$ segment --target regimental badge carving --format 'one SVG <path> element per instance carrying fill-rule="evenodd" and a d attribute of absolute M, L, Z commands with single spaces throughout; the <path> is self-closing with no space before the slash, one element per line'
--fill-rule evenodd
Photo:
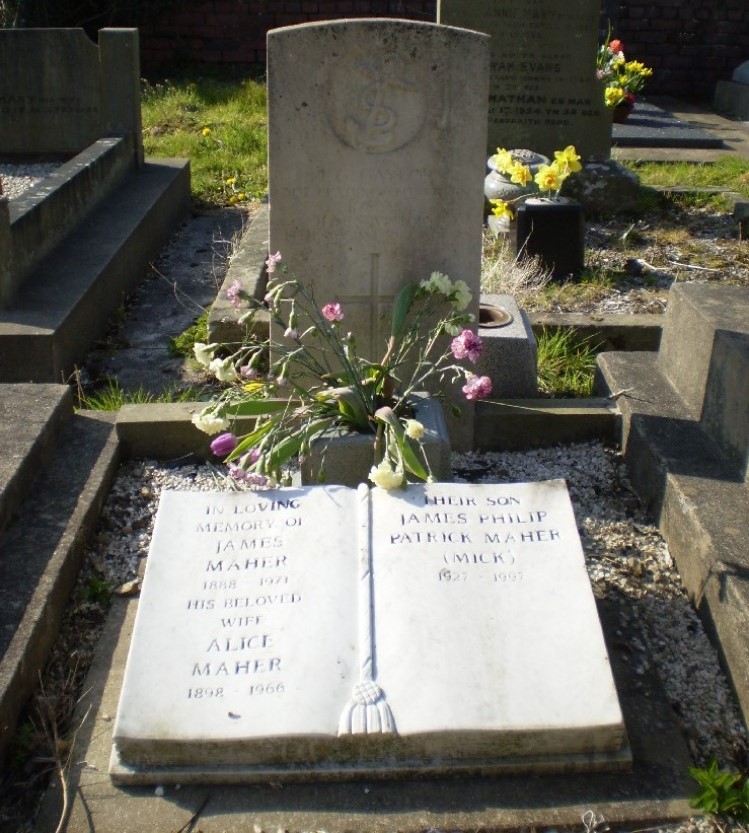
<path fill-rule="evenodd" d="M 369 153 L 386 153 L 402 147 L 414 139 L 423 126 L 427 111 L 426 95 L 419 71 L 404 57 L 384 48 L 374 48 L 370 51 L 354 53 L 335 63 L 328 74 L 329 102 L 329 119 L 335 134 L 348 146 Z"/>

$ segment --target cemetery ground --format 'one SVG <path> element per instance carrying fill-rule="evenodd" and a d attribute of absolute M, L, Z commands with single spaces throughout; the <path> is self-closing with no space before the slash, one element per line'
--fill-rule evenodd
<path fill-rule="evenodd" d="M 562 476 L 569 480 L 596 596 L 613 601 L 621 619 L 619 651 L 638 675 L 660 674 L 682 730 L 686 733 L 695 763 L 705 766 L 713 756 L 728 768 L 746 771 L 749 762 L 746 737 L 715 653 L 679 583 L 678 575 L 660 536 L 641 509 L 628 484 L 622 463 L 615 451 L 596 443 L 535 453 L 454 456 L 456 478 L 482 482 Z M 49 779 L 56 780 L 55 766 L 64 765 L 81 715 L 77 708 L 87 670 L 111 604 L 124 604 L 118 593 L 138 592 L 131 583 L 145 555 L 159 491 L 165 484 L 176 488 L 216 485 L 216 471 L 192 466 L 177 471 L 154 463 L 126 463 L 103 512 L 96 544 L 89 552 L 40 693 L 21 728 L 15 753 L 17 766 L 6 786 L 6 830 L 32 830 L 37 803 Z M 215 295 L 241 225 L 252 212 L 233 208 L 194 214 L 183 227 L 133 296 L 127 299 L 108 339 L 94 350 L 80 375 L 94 391 L 111 378 L 136 401 L 143 392 L 158 393 L 202 382 L 188 362 L 171 352 L 164 332 L 154 338 L 155 322 L 163 322 L 177 337 Z M 625 248 L 615 242 L 633 225 L 629 217 L 602 221 L 595 234 L 609 234 L 613 245 L 599 248 L 600 256 L 619 263 L 634 255 L 666 266 L 669 260 L 695 265 L 695 250 L 705 257 L 713 246 L 723 257 L 746 258 L 743 241 L 731 235 L 731 217 L 711 204 L 671 206 L 667 204 L 640 221 L 642 240 Z M 658 219 L 670 216 L 674 227 L 695 229 L 693 248 L 641 246 L 652 228 L 653 240 L 666 239 L 658 233 Z M 595 303 L 619 297 L 619 310 L 634 310 L 633 297 L 666 298 L 666 277 L 663 285 L 649 286 L 640 279 L 626 293 L 602 293 Z M 709 830 L 714 821 L 682 825 L 679 830 Z M 737 268 L 728 280 L 746 283 L 746 269 Z M 656 315 L 663 307 L 649 304 L 646 311 Z M 590 299 L 570 307 L 585 311 Z M 175 279 L 182 288 L 175 303 Z"/>
<path fill-rule="evenodd" d="M 596 596 L 611 603 L 618 621 L 616 654 L 643 680 L 659 674 L 695 762 L 705 766 L 713 756 L 730 769 L 748 770 L 746 735 L 714 652 L 680 586 L 678 576 L 664 544 L 633 496 L 617 453 L 594 443 L 578 447 L 531 454 L 455 456 L 455 477 L 484 482 L 559 476 L 569 479 Z M 104 511 L 95 546 L 91 548 L 40 693 L 20 731 L 12 780 L 8 783 L 0 829 L 32 830 L 32 814 L 47 778 L 66 761 L 81 714 L 74 709 L 81 695 L 85 672 L 110 605 L 124 604 L 117 591 L 126 597 L 145 554 L 158 491 L 165 483 L 214 484 L 213 470 L 191 466 L 181 471 L 136 461 L 125 465 Z M 612 313 L 662 313 L 672 281 L 695 280 L 748 285 L 749 261 L 746 238 L 721 195 L 690 197 L 679 194 L 652 201 L 641 215 L 589 220 L 586 262 L 594 268 L 582 283 L 527 290 L 534 277 L 522 274 L 517 293 L 526 292 L 522 305 L 541 318 L 544 313 L 581 312 L 593 319 Z M 252 218 L 252 201 L 262 192 L 261 181 L 221 163 L 212 179 L 217 195 L 213 199 L 199 198 L 210 210 L 193 214 L 132 297 L 127 298 L 107 340 L 98 345 L 81 369 L 80 382 L 89 394 L 106 387 L 110 379 L 135 398 L 140 390 L 154 396 L 204 382 L 190 364 L 170 350 L 166 329 L 173 338 L 185 332 L 216 293 L 241 225 Z M 746 164 L 740 164 L 719 186 L 731 191 L 749 192 Z M 222 140 L 220 124 L 194 115 L 197 140 Z M 595 815 L 580 820 L 578 829 L 604 828 Z M 688 823 L 681 830 L 697 829 Z"/>

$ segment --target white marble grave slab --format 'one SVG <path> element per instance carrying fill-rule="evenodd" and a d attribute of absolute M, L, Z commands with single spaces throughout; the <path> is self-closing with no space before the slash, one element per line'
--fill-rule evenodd
<path fill-rule="evenodd" d="M 131 764 L 190 765 L 208 761 L 242 763 L 302 761 L 320 756 L 326 744 L 337 736 L 339 718 L 357 674 L 357 491 L 331 485 L 307 491 L 291 489 L 274 492 L 165 492 L 161 497 L 113 736 L 120 757 Z"/>
<path fill-rule="evenodd" d="M 625 741 L 623 721 L 566 484 L 559 480 L 536 483 L 493 485 L 434 484 L 410 487 L 408 493 L 372 491 L 375 531 L 372 548 L 375 587 L 376 676 L 393 713 L 398 733 L 414 751 L 426 757 L 461 758 L 489 754 L 493 756 L 616 753 Z"/>
<path fill-rule="evenodd" d="M 485 772 L 620 768 L 630 763 L 622 718 L 565 482 L 552 482 L 503 485 L 429 484 L 391 492 L 323 486 L 255 493 L 164 493 L 159 509 L 114 732 L 112 778 L 120 782 L 248 781 L 274 778 L 380 776 L 409 772 Z"/>

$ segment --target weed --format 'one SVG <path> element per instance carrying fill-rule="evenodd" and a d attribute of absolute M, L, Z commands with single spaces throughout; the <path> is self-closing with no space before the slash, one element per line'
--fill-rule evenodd
<path fill-rule="evenodd" d="M 208 342 L 208 312 L 206 311 L 188 328 L 179 335 L 170 338 L 170 354 L 176 357 L 192 357 L 195 342 Z"/>
<path fill-rule="evenodd" d="M 537 341 L 538 367 L 538 382 L 540 391 L 547 395 L 562 397 L 587 397 L 592 394 L 596 357 L 601 345 L 594 345 L 591 338 L 580 338 L 575 329 L 544 329 Z"/>
<path fill-rule="evenodd" d="M 92 574 L 89 579 L 88 583 L 82 590 L 81 594 L 84 600 L 104 607 L 108 606 L 111 599 L 112 591 L 112 584 L 96 574 Z"/>
<path fill-rule="evenodd" d="M 701 788 L 697 795 L 690 800 L 690 806 L 716 816 L 725 816 L 744 824 L 749 823 L 749 779 L 737 773 L 719 770 L 717 761 L 712 760 L 706 768 L 690 767 L 689 774 L 698 783 Z"/>

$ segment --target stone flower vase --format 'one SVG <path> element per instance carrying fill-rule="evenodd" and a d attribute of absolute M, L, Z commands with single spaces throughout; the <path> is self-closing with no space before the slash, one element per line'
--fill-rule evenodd
<path fill-rule="evenodd" d="M 584 268 L 585 227 L 582 206 L 576 201 L 563 197 L 536 197 L 527 199 L 517 210 L 513 225 L 515 253 L 518 258 L 539 257 L 545 269 L 550 270 L 554 281 L 570 277 L 578 278 Z"/>
<path fill-rule="evenodd" d="M 484 181 L 484 191 L 487 215 L 491 215 L 491 208 L 490 199 L 501 199 L 512 203 L 515 208 L 536 191 L 535 184 L 524 186 L 511 182 L 510 178 L 498 172 L 494 165 L 494 155 L 488 158 L 487 166 L 489 171 Z M 540 166 L 550 164 L 550 158 L 526 149 L 514 149 L 509 152 L 513 159 L 529 167 L 534 176 Z M 509 223 L 504 217 L 500 219 L 499 225 L 504 228 L 494 230 L 509 231 Z M 502 219 L 506 222 L 501 224 Z"/>
<path fill-rule="evenodd" d="M 368 476 L 374 463 L 373 450 L 375 435 L 354 433 L 334 430 L 315 440 L 311 446 L 310 453 L 301 465 L 301 485 L 314 485 L 320 483 L 357 487 L 361 482 L 369 485 Z M 451 450 L 447 427 L 440 402 L 428 395 L 421 393 L 414 395 L 414 417 L 424 425 L 426 432 L 422 442 L 432 472 L 438 481 L 449 481 L 451 474 Z"/>

